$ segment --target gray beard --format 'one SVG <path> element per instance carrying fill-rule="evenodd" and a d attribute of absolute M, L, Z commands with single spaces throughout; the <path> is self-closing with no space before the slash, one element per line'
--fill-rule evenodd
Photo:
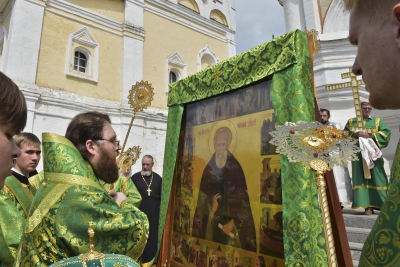
<path fill-rule="evenodd" d="M 152 173 L 152 171 L 142 171 L 140 172 L 142 176 L 150 176 Z"/>

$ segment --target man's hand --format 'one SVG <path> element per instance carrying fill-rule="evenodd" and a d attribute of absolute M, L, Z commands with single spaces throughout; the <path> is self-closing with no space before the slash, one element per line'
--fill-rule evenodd
<path fill-rule="evenodd" d="M 216 193 L 218 194 L 214 195 L 213 200 L 212 207 L 210 215 L 211 220 L 213 219 L 214 215 L 218 208 L 218 199 L 220 199 L 222 197 L 220 193 Z"/>
<path fill-rule="evenodd" d="M 111 189 L 106 191 L 108 192 L 110 196 L 114 198 L 116 196 L 117 192 L 116 193 L 114 189 Z"/>
<path fill-rule="evenodd" d="M 360 131 L 358 132 L 353 134 L 353 137 L 359 138 L 360 137 L 367 138 L 371 138 L 374 137 L 370 134 L 366 132 Z"/>
<path fill-rule="evenodd" d="M 116 203 L 119 205 L 121 204 L 123 200 L 127 199 L 126 195 L 124 193 L 120 192 L 115 192 L 114 189 L 110 189 L 112 190 L 107 190 L 107 191 L 110 195 L 111 196 L 112 196 Z"/>

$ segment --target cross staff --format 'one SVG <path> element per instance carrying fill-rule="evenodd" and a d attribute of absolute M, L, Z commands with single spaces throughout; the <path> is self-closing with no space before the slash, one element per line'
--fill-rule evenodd
<path fill-rule="evenodd" d="M 352 90 L 354 103 L 357 122 L 356 126 L 353 126 L 349 129 L 353 132 L 360 131 L 364 131 L 370 133 L 372 133 L 372 129 L 364 127 L 364 122 L 361 109 L 361 102 L 359 94 L 359 90 L 358 86 L 360 85 L 364 85 L 364 82 L 361 80 L 357 80 L 357 76 L 352 72 L 352 68 L 349 68 L 349 72 L 341 74 L 342 79 L 350 78 L 350 82 L 347 82 L 336 84 L 325 86 L 325 91 L 331 91 L 350 87 Z"/>

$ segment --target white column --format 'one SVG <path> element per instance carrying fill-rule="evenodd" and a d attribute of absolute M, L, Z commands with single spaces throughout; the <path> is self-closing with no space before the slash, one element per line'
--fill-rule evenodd
<path fill-rule="evenodd" d="M 298 29 L 304 30 L 305 28 L 305 17 L 304 12 L 303 1 L 301 0 L 278 0 L 281 5 L 283 6 L 285 19 L 286 31 L 289 32 Z"/>
<path fill-rule="evenodd" d="M 15 0 L 12 9 L 7 41 L 7 48 L 4 54 L 3 52 L 4 59 L 3 72 L 13 79 L 34 84 L 36 80 L 37 67 L 41 36 L 44 12 L 45 5 L 37 2 L 22 0 Z"/>
<path fill-rule="evenodd" d="M 144 30 L 143 26 L 144 0 L 127 0 L 125 3 L 125 17 L 124 28 L 127 33 L 133 33 L 137 36 L 135 38 L 130 34 L 124 34 L 123 39 L 123 69 L 122 90 L 121 99 L 123 103 L 128 102 L 127 97 L 132 86 L 143 79 L 143 54 Z"/>
<path fill-rule="evenodd" d="M 314 29 L 317 30 L 321 35 L 322 30 L 321 27 L 321 23 L 319 13 L 319 9 L 317 1 L 311 0 L 303 0 L 303 7 L 305 18 L 305 24 L 308 30 Z"/>

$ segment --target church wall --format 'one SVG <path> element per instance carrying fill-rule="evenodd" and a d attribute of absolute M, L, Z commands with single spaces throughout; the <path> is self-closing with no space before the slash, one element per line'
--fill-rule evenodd
<path fill-rule="evenodd" d="M 71 19 L 62 17 L 46 10 L 44 18 L 39 60 L 36 83 L 37 85 L 61 90 L 93 97 L 111 100 L 120 100 L 122 69 L 122 55 L 121 51 L 123 43 L 122 37 L 104 30 L 100 29 L 93 23 L 86 25 L 90 32 L 99 44 L 99 57 L 98 61 L 99 67 L 98 83 L 71 77 L 67 77 L 65 73 L 65 65 L 67 54 L 69 35 L 82 28 L 84 25 Z"/>
<path fill-rule="evenodd" d="M 102 15 L 115 20 L 122 22 L 124 21 L 124 9 L 125 1 L 117 0 L 65 0 L 68 2 L 89 10 L 96 12 Z"/>
<path fill-rule="evenodd" d="M 219 60 L 228 59 L 227 43 L 211 37 L 152 13 L 145 11 L 144 24 L 146 31 L 144 46 L 144 53 L 143 74 L 144 80 L 148 80 L 154 87 L 158 95 L 151 105 L 158 108 L 167 108 L 167 97 L 166 93 L 168 89 L 165 82 L 169 73 L 166 69 L 165 61 L 167 57 L 177 51 L 187 65 L 187 75 L 193 74 L 197 71 L 197 54 L 208 44 Z"/>

